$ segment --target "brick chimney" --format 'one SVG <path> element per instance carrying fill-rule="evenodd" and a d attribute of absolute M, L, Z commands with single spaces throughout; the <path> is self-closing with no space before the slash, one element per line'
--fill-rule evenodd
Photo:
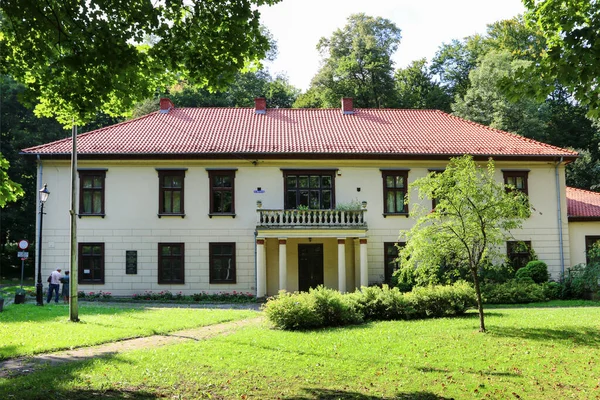
<path fill-rule="evenodd" d="M 168 98 L 161 98 L 160 101 L 160 113 L 168 113 L 170 109 L 174 108 L 174 106 L 170 99 Z"/>
<path fill-rule="evenodd" d="M 258 114 L 266 114 L 266 98 L 260 97 L 254 99 L 255 101 L 255 113 Z"/>
<path fill-rule="evenodd" d="M 342 98 L 341 101 L 341 110 L 343 114 L 354 114 L 353 103 L 353 99 L 351 98 Z"/>

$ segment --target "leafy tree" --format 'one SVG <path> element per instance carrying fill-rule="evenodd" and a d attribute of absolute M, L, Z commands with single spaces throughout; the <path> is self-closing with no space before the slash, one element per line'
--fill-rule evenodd
<path fill-rule="evenodd" d="M 598 158 L 594 158 L 589 150 L 578 149 L 579 154 L 579 158 L 566 166 L 566 184 L 569 186 L 589 190 L 600 192 L 600 161 Z"/>
<path fill-rule="evenodd" d="M 330 38 L 321 38 L 317 46 L 322 58 L 322 67 L 311 82 L 311 88 L 315 89 L 321 98 L 324 107 L 338 107 L 341 97 L 353 97 L 356 106 L 373 108 L 386 107 L 392 106 L 395 102 L 392 55 L 396 50 L 401 38 L 400 29 L 389 20 L 379 17 L 375 18 L 361 14 L 354 14 L 349 17 L 346 26 L 342 29 L 336 30 Z"/>
<path fill-rule="evenodd" d="M 450 111 L 450 104 L 452 99 L 441 87 L 434 79 L 426 64 L 426 59 L 420 59 L 411 63 L 410 65 L 403 69 L 398 69 L 395 74 L 396 87 L 398 98 L 398 106 L 402 108 L 415 109 L 438 109 L 446 111 Z"/>
<path fill-rule="evenodd" d="M 298 96 L 293 104 L 292 108 L 324 108 L 324 103 L 319 88 L 312 86 L 306 92 L 302 93 Z"/>
<path fill-rule="evenodd" d="M 585 0 L 572 0 L 566 2 L 562 0 L 523 0 L 527 11 L 524 17 L 530 26 L 540 31 L 546 41 L 546 48 L 535 54 L 535 62 L 522 69 L 519 78 L 520 83 L 526 82 L 534 76 L 541 76 L 545 84 L 527 88 L 526 94 L 534 94 L 543 99 L 555 89 L 557 83 L 565 87 L 580 103 L 589 107 L 589 115 L 596 117 L 600 115 L 600 40 L 600 2 Z M 524 92 L 517 84 L 512 92 L 515 97 Z"/>
<path fill-rule="evenodd" d="M 27 98 L 39 115 L 55 116 L 63 123 L 71 125 L 73 116 L 79 124 L 93 119 L 97 111 L 102 111 L 111 116 L 121 115 L 132 107 L 135 103 L 151 96 L 157 88 L 163 89 L 182 79 L 198 85 L 219 88 L 231 81 L 239 70 L 264 57 L 269 49 L 269 38 L 260 27 L 258 5 L 276 3 L 280 0 L 235 0 L 224 2 L 204 1 L 200 0 L 155 2 L 150 0 L 123 0 L 118 2 L 66 0 L 3 0 L 0 6 L 0 46 L 6 49 L 0 62 L 0 75 L 9 73 L 28 87 Z M 149 37 L 152 45 L 143 44 Z"/>
<path fill-rule="evenodd" d="M 417 188 L 419 200 L 437 198 L 437 205 L 433 212 L 427 207 L 414 203 L 410 194 L 407 200 L 412 206 L 412 213 L 417 220 L 414 226 L 408 231 L 401 231 L 401 240 L 406 239 L 406 245 L 399 253 L 402 269 L 437 269 L 439 265 L 453 265 L 457 268 L 466 268 L 472 276 L 477 296 L 480 324 L 480 331 L 485 331 L 484 318 L 480 286 L 480 272 L 494 261 L 505 256 L 499 251 L 509 237 L 509 231 L 519 227 L 530 211 L 527 200 L 522 193 L 514 191 L 507 192 L 505 185 L 494 180 L 495 169 L 493 161 L 489 160 L 486 168 L 478 166 L 470 156 L 451 159 L 444 172 L 430 174 L 411 183 L 409 193 Z"/>
<path fill-rule="evenodd" d="M 4 208 L 8 202 L 15 202 L 18 198 L 23 196 L 24 194 L 23 190 L 20 184 L 13 181 L 9 178 L 7 170 L 10 164 L 4 157 L 0 152 L 0 208 Z"/>

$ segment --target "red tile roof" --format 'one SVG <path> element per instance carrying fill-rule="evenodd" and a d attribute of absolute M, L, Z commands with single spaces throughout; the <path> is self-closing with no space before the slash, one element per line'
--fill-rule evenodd
<path fill-rule="evenodd" d="M 462 119 L 437 110 L 355 109 L 355 114 L 343 115 L 340 109 L 267 109 L 266 114 L 256 114 L 253 108 L 174 108 L 165 113 L 157 112 L 118 124 L 78 135 L 78 155 L 167 155 L 224 157 L 236 153 L 270 156 L 289 154 L 318 157 L 335 154 L 343 155 L 347 158 L 359 154 L 364 157 L 375 156 L 407 157 L 416 156 L 449 156 L 467 154 L 483 156 L 519 156 L 523 158 L 555 157 L 576 158 L 577 152 L 559 148 Z M 70 155 L 71 147 L 70 138 L 22 150 L 26 154 L 55 155 Z"/>
<path fill-rule="evenodd" d="M 600 193 L 571 187 L 566 187 L 567 209 L 567 214 L 570 221 L 577 220 L 600 220 Z"/>

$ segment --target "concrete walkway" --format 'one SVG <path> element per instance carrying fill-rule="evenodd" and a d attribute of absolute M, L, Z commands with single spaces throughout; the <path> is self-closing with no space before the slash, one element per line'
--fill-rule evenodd
<path fill-rule="evenodd" d="M 0 377 L 5 378 L 34 372 L 42 367 L 49 365 L 53 366 L 75 361 L 85 360 L 99 357 L 108 356 L 133 350 L 154 348 L 189 341 L 196 341 L 205 340 L 218 335 L 228 335 L 249 326 L 256 326 L 263 323 L 263 315 L 252 318 L 173 332 L 169 334 L 130 339 L 100 345 L 31 356 L 0 361 Z"/>

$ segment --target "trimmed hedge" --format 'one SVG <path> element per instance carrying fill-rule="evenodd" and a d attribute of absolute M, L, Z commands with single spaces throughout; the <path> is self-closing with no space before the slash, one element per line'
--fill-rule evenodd
<path fill-rule="evenodd" d="M 481 286 L 482 295 L 484 303 L 493 304 L 515 304 L 535 302 L 543 302 L 552 298 L 556 289 L 555 285 L 548 282 L 542 284 L 538 284 L 528 277 L 523 277 L 520 279 L 514 279 L 502 284 L 487 284 Z"/>
<path fill-rule="evenodd" d="M 343 294 L 321 286 L 308 292 L 290 293 L 283 291 L 277 296 L 269 298 L 263 309 L 268 318 L 275 327 L 288 330 L 311 329 L 330 326 L 341 326 L 360 323 L 364 321 L 412 319 L 416 318 L 441 317 L 459 315 L 465 313 L 467 309 L 476 305 L 475 290 L 467 282 L 458 282 L 450 286 L 439 286 L 419 287 L 408 293 L 402 293 L 396 288 L 389 288 L 386 284 L 381 287 L 364 287 L 355 293 Z"/>

